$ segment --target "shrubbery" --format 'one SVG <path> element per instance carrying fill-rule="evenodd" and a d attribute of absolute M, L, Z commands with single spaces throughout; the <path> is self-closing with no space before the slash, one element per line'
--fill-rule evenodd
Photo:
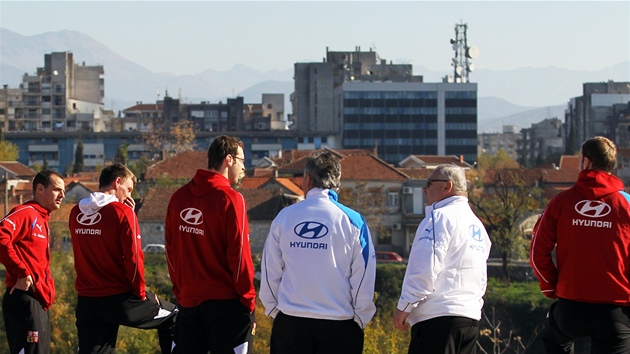
<path fill-rule="evenodd" d="M 512 283 L 511 287 L 505 288 L 502 282 L 491 278 L 487 292 L 485 311 L 489 318 L 495 325 L 500 321 L 500 331 L 498 335 L 489 322 L 482 320 L 482 328 L 488 336 L 480 336 L 480 342 L 487 353 L 494 353 L 493 345 L 497 344 L 504 349 L 510 338 L 510 348 L 506 353 L 524 352 L 518 346 L 518 338 L 525 344 L 535 333 L 549 307 L 550 300 L 541 295 L 536 283 Z M 406 266 L 398 264 L 379 264 L 377 268 L 376 287 L 376 296 L 377 314 L 365 331 L 365 354 L 406 353 L 409 340 L 409 331 L 403 332 L 393 328 L 392 319 L 400 292 Z M 72 252 L 52 252 L 52 269 L 57 291 L 57 298 L 51 310 L 52 353 L 76 353 L 78 340 L 76 332 L 74 310 L 76 302 L 76 293 L 74 289 L 75 274 L 73 264 Z M 157 334 L 155 330 L 142 330 L 120 327 L 116 353 L 122 354 L 136 354 L 159 353 Z M 145 274 L 149 290 L 170 301 L 174 301 L 164 254 L 145 254 Z M 256 313 L 257 330 L 254 345 L 254 353 L 268 353 L 272 322 L 270 318 L 264 315 L 264 307 L 258 302 Z M 0 353 L 7 352 L 4 325 L 0 322 Z M 492 321 L 492 309 L 496 317 Z M 0 289 L 4 294 L 4 284 Z"/>

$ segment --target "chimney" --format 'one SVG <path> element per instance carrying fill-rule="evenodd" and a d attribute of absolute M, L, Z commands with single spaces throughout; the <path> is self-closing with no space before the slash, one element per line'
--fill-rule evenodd
<path fill-rule="evenodd" d="M 460 155 L 460 163 L 463 163 L 464 162 L 464 158 L 463 155 Z"/>

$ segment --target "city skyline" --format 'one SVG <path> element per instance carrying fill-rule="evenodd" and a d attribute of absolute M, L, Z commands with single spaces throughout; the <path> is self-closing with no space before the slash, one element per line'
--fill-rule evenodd
<path fill-rule="evenodd" d="M 80 31 L 94 38 L 129 60 L 141 65 L 154 72 L 167 72 L 177 75 L 194 75 L 209 69 L 227 71 L 238 63 L 262 71 L 291 69 L 296 62 L 322 61 L 326 48 L 332 51 L 346 51 L 358 47 L 365 51 L 371 48 L 389 62 L 414 64 L 414 73 L 421 75 L 420 66 L 432 71 L 450 72 L 453 53 L 448 40 L 454 37 L 455 23 L 468 23 L 468 44 L 479 47 L 481 55 L 474 62 L 478 70 L 508 70 L 525 67 L 539 68 L 552 66 L 569 69 L 595 71 L 630 60 L 630 3 L 621 1 L 599 2 L 563 1 L 559 2 L 517 1 L 485 2 L 474 1 L 454 2 L 411 1 L 395 2 L 358 1 L 340 2 L 272 1 L 236 2 L 202 1 L 182 2 L 160 1 L 155 2 L 89 1 L 82 2 L 44 1 L 37 2 L 3 1 L 0 5 L 0 20 L 2 27 L 27 36 L 66 29 Z"/>

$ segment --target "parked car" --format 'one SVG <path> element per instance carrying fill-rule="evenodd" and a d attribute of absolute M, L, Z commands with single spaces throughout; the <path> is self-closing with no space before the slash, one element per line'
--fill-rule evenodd
<path fill-rule="evenodd" d="M 376 252 L 376 257 L 377 263 L 384 262 L 403 262 L 403 260 L 402 256 L 401 256 L 395 252 Z"/>
<path fill-rule="evenodd" d="M 143 251 L 145 253 L 165 253 L 165 246 L 162 244 L 146 244 L 148 245 L 144 246 Z"/>

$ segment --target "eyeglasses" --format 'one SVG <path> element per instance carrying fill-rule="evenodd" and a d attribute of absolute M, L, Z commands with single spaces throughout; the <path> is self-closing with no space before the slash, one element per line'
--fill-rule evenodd
<path fill-rule="evenodd" d="M 245 162 L 244 158 L 243 158 L 236 156 L 232 155 L 233 158 L 238 159 L 244 164 L 244 160 Z"/>
<path fill-rule="evenodd" d="M 429 188 L 432 183 L 435 182 L 447 182 L 451 180 L 441 179 L 427 179 L 427 182 L 425 188 Z"/>

